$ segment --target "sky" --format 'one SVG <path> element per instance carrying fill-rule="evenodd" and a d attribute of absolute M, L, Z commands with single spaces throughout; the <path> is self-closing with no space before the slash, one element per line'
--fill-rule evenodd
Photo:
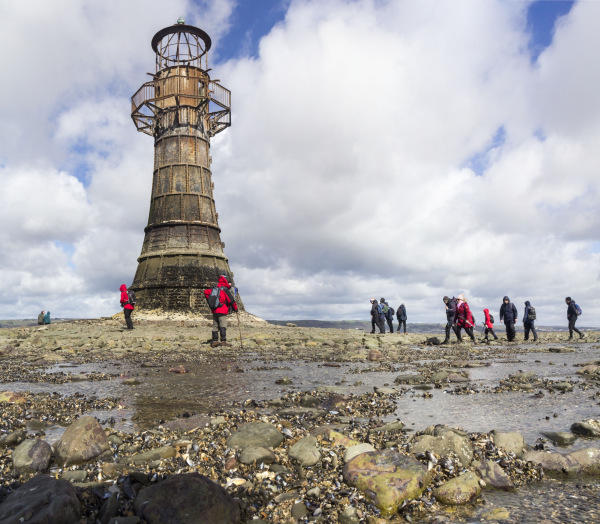
<path fill-rule="evenodd" d="M 151 36 L 181 16 L 211 35 L 210 75 L 232 91 L 232 126 L 210 142 L 216 205 L 226 253 L 247 310 L 265 319 L 369 319 L 370 297 L 385 297 L 393 307 L 405 302 L 409 322 L 444 322 L 442 296 L 464 293 L 477 317 L 484 307 L 497 311 L 505 294 L 520 308 L 530 299 L 541 325 L 566 324 L 565 296 L 572 296 L 584 310 L 579 325 L 600 327 L 600 122 L 599 1 L 455 0 L 140 0 L 89 2 L 71 0 L 0 1 L 0 33 L 13 50 L 4 54 L 0 101 L 0 318 L 33 318 L 43 308 L 56 317 L 97 317 L 119 311 L 119 285 L 133 280 L 148 218 L 153 165 L 153 139 L 136 131 L 130 116 L 130 98 L 154 70 Z"/>

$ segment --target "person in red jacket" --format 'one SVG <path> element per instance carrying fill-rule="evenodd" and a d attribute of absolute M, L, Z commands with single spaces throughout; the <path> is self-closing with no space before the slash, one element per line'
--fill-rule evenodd
<path fill-rule="evenodd" d="M 488 338 L 488 334 L 491 333 L 495 340 L 498 340 L 498 336 L 495 333 L 493 328 L 493 324 L 490 317 L 489 309 L 485 309 L 483 310 L 485 317 L 484 325 L 485 327 L 485 339 L 487 342 Z"/>
<path fill-rule="evenodd" d="M 212 339 L 211 346 L 215 347 L 219 345 L 219 332 L 221 340 L 221 346 L 232 346 L 226 340 L 227 316 L 232 308 L 236 313 L 238 310 L 237 304 L 230 290 L 232 284 L 229 284 L 225 275 L 221 275 L 218 280 L 219 298 L 220 306 L 211 309 L 213 321 L 212 332 Z M 206 289 L 204 292 L 207 303 L 213 289 Z"/>
<path fill-rule="evenodd" d="M 466 300 L 463 294 L 459 294 L 455 318 L 454 322 L 455 322 L 457 328 L 456 333 L 459 342 L 462 342 L 461 332 L 461 328 L 464 328 L 466 332 L 474 343 L 475 337 L 473 332 L 474 322 L 473 316 Z"/>
<path fill-rule="evenodd" d="M 134 309 L 134 305 L 130 304 L 127 288 L 125 284 L 122 284 L 119 289 L 120 289 L 121 293 L 120 303 L 123 308 L 127 329 L 131 330 L 134 329 L 133 324 L 131 318 L 131 314 Z"/>

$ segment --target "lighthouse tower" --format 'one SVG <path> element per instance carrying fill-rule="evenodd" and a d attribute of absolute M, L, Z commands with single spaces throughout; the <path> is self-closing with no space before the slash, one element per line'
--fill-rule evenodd
<path fill-rule="evenodd" d="M 148 223 L 135 277 L 131 287 L 136 293 L 137 303 L 142 309 L 183 310 L 193 309 L 210 313 L 202 291 L 216 284 L 219 275 L 225 274 L 233 284 L 233 278 L 220 236 L 220 229 L 214 201 L 210 149 L 210 138 L 230 126 L 230 108 L 231 92 L 210 78 L 207 53 L 211 46 L 210 36 L 201 29 L 187 25 L 181 17 L 175 25 L 162 29 L 154 35 L 151 44 L 156 56 L 156 73 L 132 97 L 132 118 L 138 130 L 154 137 L 154 164 L 152 190 Z"/>

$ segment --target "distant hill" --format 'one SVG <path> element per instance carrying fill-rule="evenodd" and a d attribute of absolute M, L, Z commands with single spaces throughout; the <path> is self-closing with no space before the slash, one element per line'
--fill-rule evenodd
<path fill-rule="evenodd" d="M 0 328 L 16 328 L 37 326 L 37 318 L 35 319 L 26 319 L 4 320 L 0 320 Z M 51 322 L 54 323 L 66 322 L 74 319 L 51 318 Z"/>
<path fill-rule="evenodd" d="M 267 320 L 268 323 L 283 326 L 291 322 L 299 327 L 336 329 L 355 329 L 367 331 L 371 331 L 371 322 L 360 320 L 332 321 L 310 320 Z M 412 333 L 433 334 L 445 333 L 445 324 L 423 323 L 407 323 L 407 331 Z M 536 326 L 536 330 L 540 332 L 558 332 L 567 331 L 567 326 Z M 498 332 L 504 332 L 504 324 L 495 324 L 495 330 Z M 483 329 L 480 322 L 477 327 L 478 332 Z M 523 331 L 522 325 L 517 325 L 517 330 Z M 394 329 L 397 329 L 397 322 L 394 322 Z M 579 328 L 582 329 L 595 329 L 593 328 Z"/>

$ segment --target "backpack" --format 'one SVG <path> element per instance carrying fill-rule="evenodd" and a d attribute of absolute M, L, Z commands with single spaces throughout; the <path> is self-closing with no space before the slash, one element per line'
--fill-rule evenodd
<path fill-rule="evenodd" d="M 447 306 L 449 311 L 451 311 L 455 312 L 457 308 L 458 299 L 454 297 L 450 299 L 449 298 L 448 304 Z"/>
<path fill-rule="evenodd" d="M 530 322 L 536 320 L 536 312 L 534 307 L 530 306 L 529 306 L 528 310 L 527 321 Z"/>
<path fill-rule="evenodd" d="M 377 311 L 379 315 L 382 315 L 383 313 L 382 305 L 381 304 L 377 304 Z"/>
<path fill-rule="evenodd" d="M 491 324 L 494 324 L 495 320 L 494 322 L 494 318 L 492 314 L 490 312 L 489 317 L 489 319 Z"/>
<path fill-rule="evenodd" d="M 573 302 L 573 303 L 577 316 L 580 316 L 582 313 L 582 309 L 577 304 Z"/>
<path fill-rule="evenodd" d="M 381 306 L 381 311 L 383 314 L 383 315 L 387 317 L 388 316 L 389 308 L 387 304 L 383 303 Z"/>
<path fill-rule="evenodd" d="M 208 304 L 211 309 L 217 309 L 223 305 L 220 299 L 220 293 L 221 289 L 219 286 L 215 286 L 217 287 L 212 288 L 211 293 L 208 298 Z"/>
<path fill-rule="evenodd" d="M 127 291 L 128 299 L 127 304 L 129 304 L 135 306 L 136 304 L 136 299 L 135 294 L 133 290 L 128 289 Z"/>
<path fill-rule="evenodd" d="M 393 320 L 395 312 L 395 310 L 391 307 L 389 307 L 388 312 L 388 318 L 389 320 Z"/>

